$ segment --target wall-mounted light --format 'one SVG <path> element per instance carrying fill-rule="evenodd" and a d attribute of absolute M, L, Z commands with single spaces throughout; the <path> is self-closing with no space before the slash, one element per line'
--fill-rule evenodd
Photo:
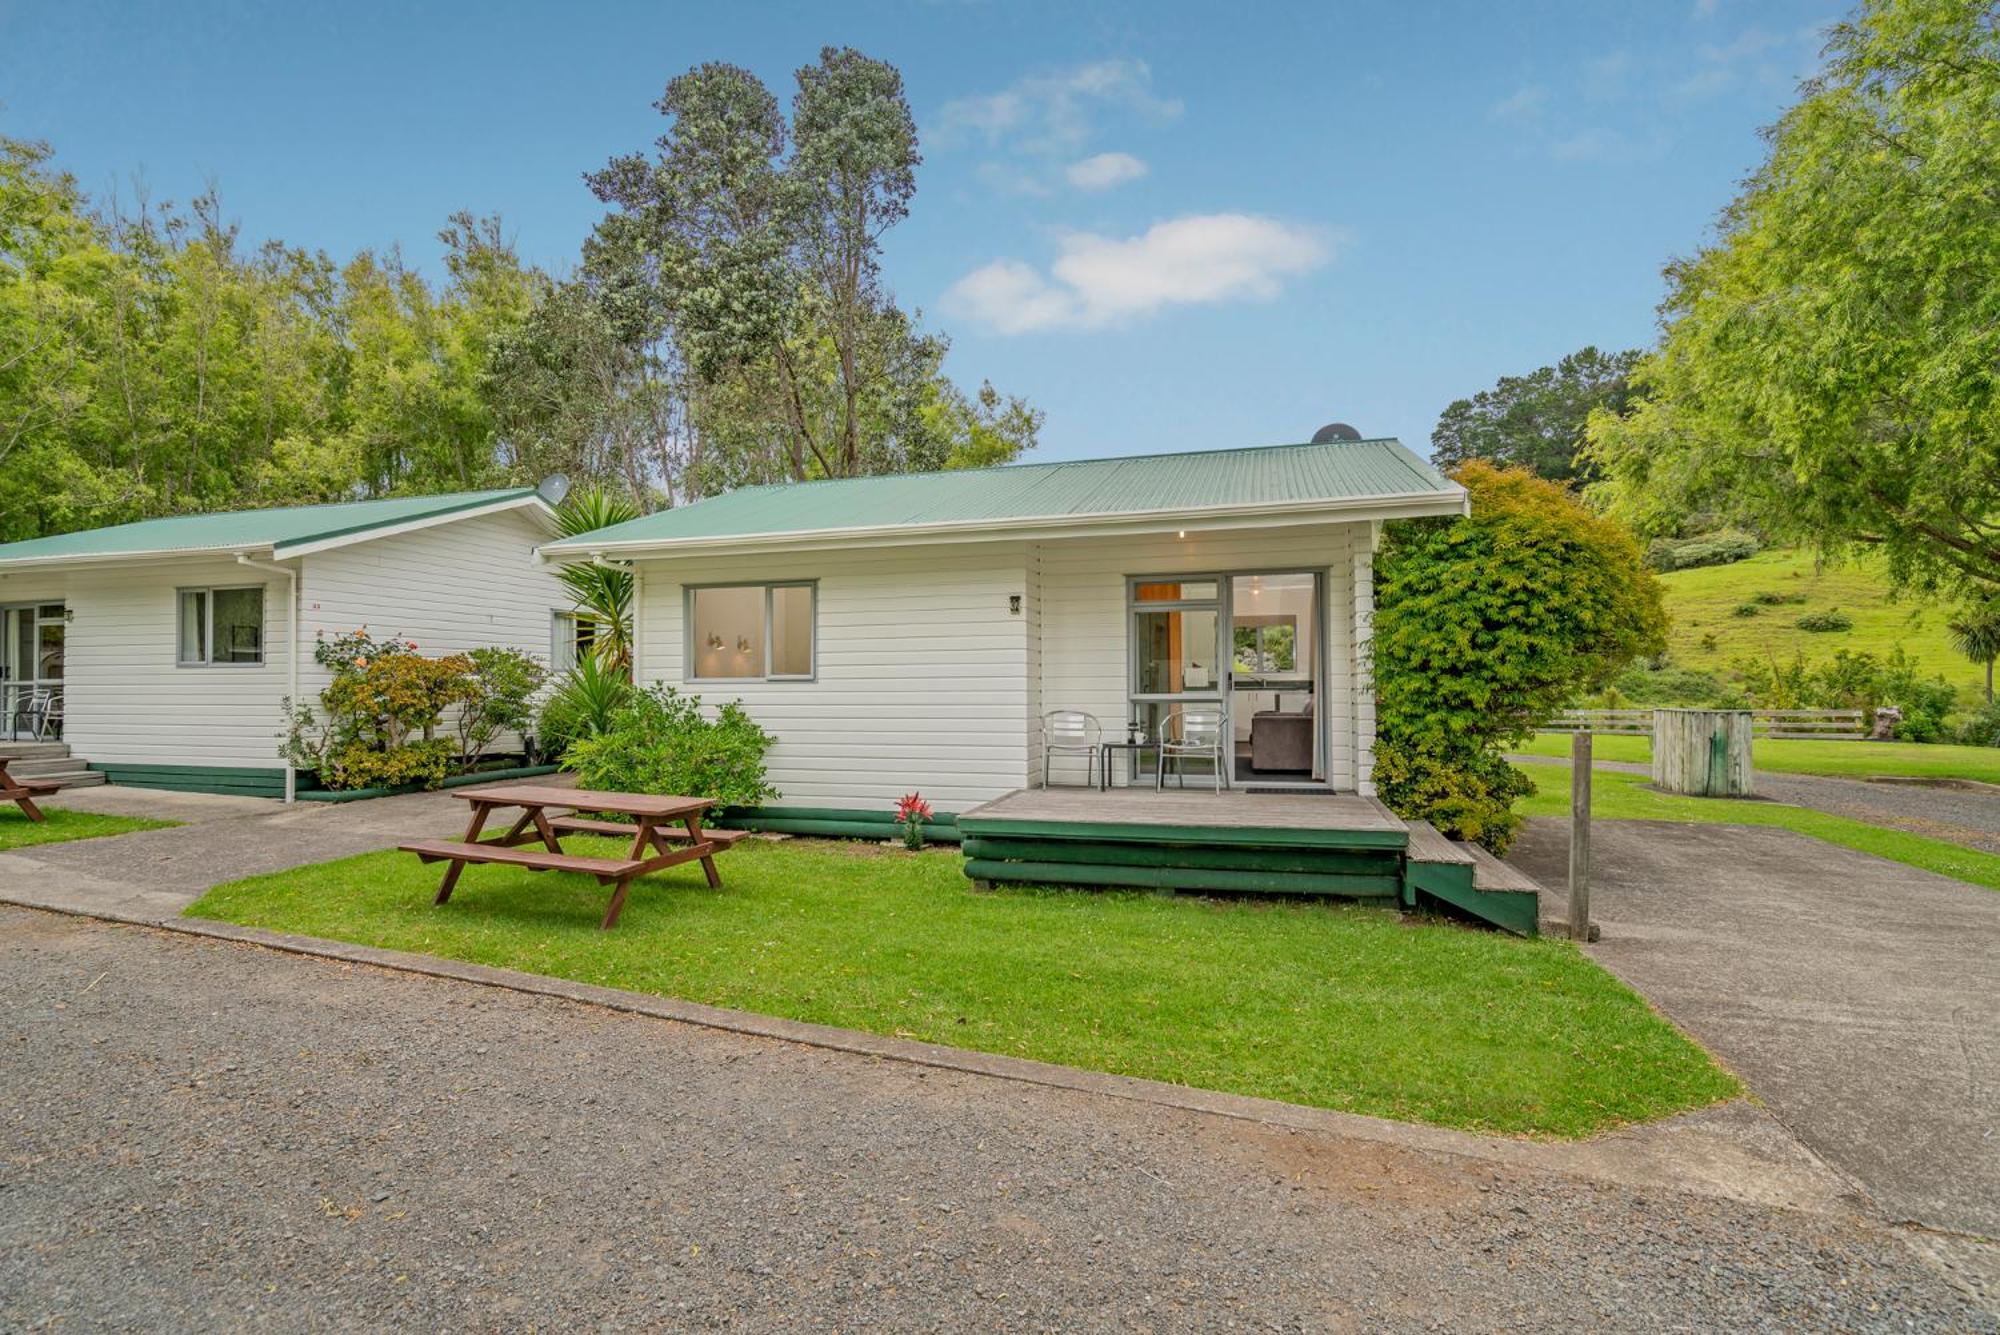
<path fill-rule="evenodd" d="M 738 635 L 736 642 L 736 648 L 739 653 L 747 653 L 750 649 L 750 644 L 746 636 Z"/>
<path fill-rule="evenodd" d="M 713 650 L 717 650 L 723 647 L 724 643 L 720 635 L 712 631 L 707 638 L 706 644 L 709 649 Z"/>

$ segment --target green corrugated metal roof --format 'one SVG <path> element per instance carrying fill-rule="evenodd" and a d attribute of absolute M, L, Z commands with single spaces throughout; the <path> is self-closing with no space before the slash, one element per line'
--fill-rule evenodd
<path fill-rule="evenodd" d="M 205 551 L 273 548 L 276 555 L 284 555 L 284 549 L 337 538 L 361 535 L 371 530 L 427 519 L 535 494 L 533 488 L 513 488 L 437 495 L 168 517 L 0 545 L 0 563 L 78 560 Z"/>
<path fill-rule="evenodd" d="M 1357 501 L 1411 495 L 1457 496 L 1461 490 L 1393 438 L 998 466 L 991 468 L 748 487 L 549 545 L 545 551 L 578 551 L 616 543 L 666 542 L 955 524 L 1005 526 L 1016 523 L 1297 503 Z"/>

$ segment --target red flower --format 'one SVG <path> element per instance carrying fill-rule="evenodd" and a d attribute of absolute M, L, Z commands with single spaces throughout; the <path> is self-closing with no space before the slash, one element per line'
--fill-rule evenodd
<path fill-rule="evenodd" d="M 917 793 L 913 793 L 902 796 L 897 805 L 897 818 L 900 823 L 907 823 L 913 820 L 929 820 L 932 816 L 933 810 L 930 804 Z"/>

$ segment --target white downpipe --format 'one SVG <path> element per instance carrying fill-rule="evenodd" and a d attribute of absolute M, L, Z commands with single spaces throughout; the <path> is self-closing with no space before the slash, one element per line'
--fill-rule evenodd
<path fill-rule="evenodd" d="M 289 580 L 289 596 L 287 600 L 288 694 L 293 710 L 298 707 L 300 682 L 299 643 L 299 573 L 297 568 L 254 559 L 245 553 L 239 552 L 234 554 L 239 565 L 261 570 L 284 574 Z M 289 754 L 285 761 L 285 779 L 284 800 L 287 805 L 296 802 L 296 766 Z"/>

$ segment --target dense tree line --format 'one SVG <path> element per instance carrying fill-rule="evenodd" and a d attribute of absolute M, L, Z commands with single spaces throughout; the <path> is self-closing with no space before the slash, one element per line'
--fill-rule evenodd
<path fill-rule="evenodd" d="M 987 385 L 967 395 L 942 372 L 948 342 L 898 305 L 880 273 L 880 237 L 909 211 L 919 151 L 898 72 L 851 50 L 831 49 L 799 73 L 788 120 L 771 92 L 740 68 L 706 65 L 672 81 L 658 107 L 671 121 L 654 157 L 618 157 L 587 181 L 613 208 L 586 241 L 573 272 L 556 276 L 522 261 L 497 218 L 458 213 L 443 227 L 444 275 L 434 282 L 391 250 L 363 251 L 344 261 L 274 241 L 249 245 L 210 191 L 185 204 L 94 202 L 52 164 L 49 146 L 0 137 L 0 541 L 165 514 L 528 483 L 560 471 L 653 509 L 744 483 L 1000 463 L 1034 444 L 1041 414 Z"/>

